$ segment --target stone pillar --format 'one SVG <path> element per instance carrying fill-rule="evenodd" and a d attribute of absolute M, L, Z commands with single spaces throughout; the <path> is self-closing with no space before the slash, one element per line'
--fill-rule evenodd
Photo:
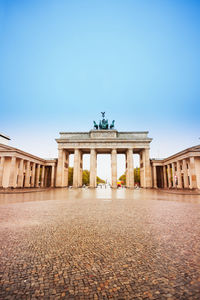
<path fill-rule="evenodd" d="M 168 183 L 168 187 L 171 188 L 172 187 L 171 178 L 171 172 L 170 163 L 167 167 Z"/>
<path fill-rule="evenodd" d="M 65 187 L 69 185 L 69 151 L 68 153 L 65 149 L 64 151 L 64 165 L 63 163 L 64 167 L 64 175 L 63 186 L 65 186 Z"/>
<path fill-rule="evenodd" d="M 0 187 L 3 187 L 3 177 L 4 169 L 5 157 L 3 156 L 1 157 L 0 170 Z"/>
<path fill-rule="evenodd" d="M 73 178 L 73 187 L 76 188 L 80 186 L 79 180 L 80 178 L 80 151 L 79 149 L 75 149 L 74 154 L 74 163 Z"/>
<path fill-rule="evenodd" d="M 144 187 L 144 151 L 141 151 L 140 154 L 140 185 L 143 189 Z"/>
<path fill-rule="evenodd" d="M 65 158 L 64 156 L 65 154 L 63 149 L 59 149 L 58 152 L 58 159 L 57 168 L 56 183 L 56 187 L 63 187 L 64 185 L 64 164 Z"/>
<path fill-rule="evenodd" d="M 156 166 L 153 166 L 153 187 L 156 188 L 157 188 L 157 177 Z"/>
<path fill-rule="evenodd" d="M 172 176 L 173 186 L 175 189 L 176 185 L 175 172 L 175 163 L 172 163 Z"/>
<path fill-rule="evenodd" d="M 97 154 L 95 149 L 91 149 L 90 152 L 90 186 L 91 188 L 95 188 L 96 186 L 96 168 Z"/>
<path fill-rule="evenodd" d="M 116 149 L 112 149 L 111 154 L 111 166 L 112 182 L 112 188 L 117 188 L 117 151 Z"/>
<path fill-rule="evenodd" d="M 83 155 L 81 151 L 80 150 L 79 156 L 80 154 L 80 165 L 79 180 L 79 187 L 82 187 L 82 183 L 83 169 Z"/>
<path fill-rule="evenodd" d="M 36 164 L 34 163 L 32 164 L 32 168 L 31 181 L 31 187 L 34 187 L 35 185 L 35 168 Z"/>
<path fill-rule="evenodd" d="M 24 172 L 24 160 L 22 159 L 20 159 L 19 173 L 18 178 L 18 187 L 23 187 Z"/>
<path fill-rule="evenodd" d="M 55 167 L 53 164 L 51 172 L 51 187 L 54 187 L 55 183 Z"/>
<path fill-rule="evenodd" d="M 190 171 L 190 188 L 192 189 L 196 189 L 197 187 L 197 178 L 195 166 L 195 159 L 194 157 L 190 157 L 190 161 L 189 165 Z"/>
<path fill-rule="evenodd" d="M 127 163 L 126 180 L 126 187 L 130 188 L 134 188 L 134 170 L 133 153 L 133 149 L 129 149 L 128 148 L 126 157 Z"/>
<path fill-rule="evenodd" d="M 9 180 L 9 187 L 16 187 L 16 157 L 13 156 L 11 159 L 10 171 Z"/>
<path fill-rule="evenodd" d="M 163 170 L 164 184 L 164 188 L 167 188 L 167 183 L 166 170 L 166 166 L 163 166 Z"/>
<path fill-rule="evenodd" d="M 30 187 L 30 161 L 27 161 L 26 166 L 25 181 L 25 187 Z"/>
<path fill-rule="evenodd" d="M 186 159 L 183 159 L 183 168 L 184 182 L 184 188 L 189 188 L 188 176 L 188 172 L 187 167 Z"/>
<path fill-rule="evenodd" d="M 180 161 L 177 161 L 177 175 L 178 183 L 177 188 L 183 188 L 182 183 L 181 172 L 180 165 Z"/>
<path fill-rule="evenodd" d="M 39 182 L 40 176 L 40 164 L 37 165 L 36 174 L 36 187 L 39 187 L 40 186 Z"/>
<path fill-rule="evenodd" d="M 45 171 L 45 167 L 46 166 L 42 165 L 42 169 L 41 178 L 41 187 L 44 187 L 44 183 Z"/>
<path fill-rule="evenodd" d="M 151 188 L 152 186 L 151 168 L 150 164 L 149 153 L 149 149 L 144 149 L 143 152 L 143 156 L 144 172 L 144 187 L 147 188 Z"/>
<path fill-rule="evenodd" d="M 128 159 L 127 150 L 125 153 L 125 169 L 126 183 L 126 187 L 129 186 L 129 182 L 128 169 Z"/>

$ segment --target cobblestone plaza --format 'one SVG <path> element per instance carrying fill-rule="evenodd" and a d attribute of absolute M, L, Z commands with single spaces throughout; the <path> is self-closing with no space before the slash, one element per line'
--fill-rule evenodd
<path fill-rule="evenodd" d="M 200 295 L 200 195 L 186 195 L 168 193 L 158 190 L 134 190 L 120 189 L 116 190 L 99 188 L 97 189 L 51 189 L 44 191 L 32 193 L 0 194 L 0 289 L 0 299 L 128 299 L 199 299 Z"/>

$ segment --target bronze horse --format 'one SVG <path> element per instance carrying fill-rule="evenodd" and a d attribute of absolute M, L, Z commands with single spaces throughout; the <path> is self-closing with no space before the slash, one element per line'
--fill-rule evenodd
<path fill-rule="evenodd" d="M 113 129 L 114 127 L 115 120 L 113 120 L 110 126 L 110 129 Z"/>
<path fill-rule="evenodd" d="M 96 122 L 94 121 L 93 120 L 94 126 L 95 127 L 93 128 L 98 129 L 98 126 Z"/>

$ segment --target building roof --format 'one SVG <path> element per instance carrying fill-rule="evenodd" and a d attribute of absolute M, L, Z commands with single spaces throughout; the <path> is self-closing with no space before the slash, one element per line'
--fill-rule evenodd
<path fill-rule="evenodd" d="M 2 137 L 8 140 L 11 140 L 10 137 L 2 133 L 0 133 L 0 137 Z"/>
<path fill-rule="evenodd" d="M 200 145 L 195 145 L 197 146 L 193 146 L 185 149 L 168 157 L 163 159 L 152 158 L 151 161 L 154 162 L 165 162 L 172 159 L 180 156 L 190 152 L 199 152 L 199 156 L 200 154 Z"/>
<path fill-rule="evenodd" d="M 38 160 L 44 162 L 53 162 L 57 159 L 54 158 L 53 160 L 52 158 L 48 159 L 44 159 L 39 157 L 23 151 L 19 149 L 15 148 L 14 147 L 3 144 L 0 143 L 0 153 L 2 152 L 13 153 L 13 152 L 24 155 L 25 156 L 31 157 L 33 159 Z"/>

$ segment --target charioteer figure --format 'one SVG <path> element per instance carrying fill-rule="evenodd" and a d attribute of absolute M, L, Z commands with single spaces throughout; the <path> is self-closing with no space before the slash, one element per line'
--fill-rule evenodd
<path fill-rule="evenodd" d="M 99 121 L 99 125 L 94 121 L 93 120 L 94 125 L 94 129 L 99 130 L 97 129 L 103 130 L 114 129 L 114 125 L 115 121 L 114 119 L 110 125 L 109 127 L 108 119 L 105 119 L 105 112 L 101 112 L 102 116 L 102 120 Z"/>

